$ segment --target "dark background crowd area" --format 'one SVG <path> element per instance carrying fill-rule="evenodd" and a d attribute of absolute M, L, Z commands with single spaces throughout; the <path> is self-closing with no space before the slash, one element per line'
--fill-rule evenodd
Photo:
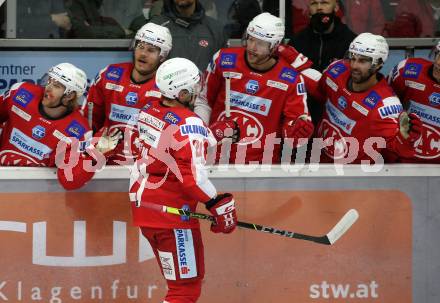
<path fill-rule="evenodd" d="M 59 38 L 131 38 L 138 28 L 155 16 L 163 13 L 164 0 L 38 0 L 17 0 L 16 16 L 7 16 L 7 2 L 0 7 L 0 37 L 7 37 L 7 18 L 13 18 L 16 22 L 16 38 L 38 38 L 42 39 Z M 339 8 L 337 15 L 354 33 L 370 32 L 388 37 L 436 37 L 440 35 L 440 0 L 339 0 Z M 253 17 L 263 11 L 267 11 L 275 14 L 279 14 L 279 2 L 275 0 L 199 0 L 206 14 L 222 23 L 227 37 L 240 39 L 248 23 Z M 286 17 L 287 37 L 292 36 L 309 25 L 308 0 L 291 0 L 286 2 Z"/>

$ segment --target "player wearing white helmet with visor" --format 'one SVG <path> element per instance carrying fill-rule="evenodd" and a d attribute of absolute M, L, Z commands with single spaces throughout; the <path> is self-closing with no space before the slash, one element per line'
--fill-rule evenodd
<path fill-rule="evenodd" d="M 246 40 L 245 40 L 247 59 L 250 65 L 257 68 L 265 69 L 275 64 L 275 60 L 272 56 L 275 50 L 284 37 L 285 31 L 285 27 L 283 21 L 279 18 L 268 13 L 262 13 L 254 18 L 249 24 L 246 31 Z"/>
<path fill-rule="evenodd" d="M 160 64 L 165 61 L 172 47 L 172 38 L 168 28 L 152 23 L 147 23 L 138 30 L 131 44 L 133 55 L 132 62 L 128 62 L 112 64 L 103 69 L 97 76 L 89 91 L 87 103 L 83 105 L 83 111 L 94 131 L 99 130 L 104 127 L 111 129 L 118 128 L 124 131 L 124 141 L 116 149 L 116 153 L 108 159 L 110 164 L 123 165 L 130 165 L 134 159 L 131 148 L 132 144 L 132 131 L 135 127 L 140 109 L 145 106 L 147 98 L 155 98 L 159 101 L 161 94 L 155 83 L 155 73 Z"/>
<path fill-rule="evenodd" d="M 131 172 L 129 196 L 132 202 L 132 214 L 134 225 L 139 226 L 144 237 L 149 241 L 168 286 L 164 302 L 174 303 L 181 302 L 196 302 L 200 296 L 205 269 L 204 264 L 204 251 L 200 227 L 197 220 L 184 216 L 174 216 L 160 212 L 162 203 L 171 203 L 176 207 L 194 211 L 199 203 L 204 204 L 214 218 L 210 231 L 217 233 L 230 233 L 235 229 L 237 222 L 234 199 L 230 193 L 219 194 L 209 179 L 205 165 L 206 147 L 216 144 L 216 140 L 201 119 L 188 108 L 199 91 L 201 79 L 197 66 L 186 58 L 172 58 L 162 64 L 156 72 L 156 83 L 162 94 L 161 102 L 149 102 L 140 112 L 137 126 L 139 138 L 135 140 L 135 145 L 140 149 Z M 182 239 L 185 243 L 186 260 L 182 260 L 180 250 Z M 165 257 L 169 259 L 175 270 L 169 271 L 168 262 L 162 262 Z"/>
<path fill-rule="evenodd" d="M 362 33 L 355 38 L 350 45 L 348 52 L 351 70 L 351 77 L 353 89 L 361 91 L 374 85 L 378 80 L 376 74 L 382 67 L 388 57 L 389 49 L 387 42 L 383 36 L 367 33 Z"/>
<path fill-rule="evenodd" d="M 139 29 L 134 38 L 132 43 L 134 68 L 133 71 L 133 78 L 141 82 L 144 78 L 149 77 L 155 73 L 160 63 L 165 61 L 172 47 L 172 38 L 169 29 L 165 27 L 152 23 L 148 23 Z"/>
<path fill-rule="evenodd" d="M 395 162 L 400 157 L 412 156 L 421 134 L 420 120 L 416 115 L 404 113 L 402 104 L 388 84 L 384 76 L 379 72 L 388 57 L 388 45 L 385 39 L 381 36 L 368 33 L 361 33 L 351 42 L 348 52 L 348 60 L 336 60 L 325 70 L 320 81 L 323 95 L 321 99 L 325 109 L 322 118 L 317 127 L 316 137 L 321 138 L 327 143 L 319 157 L 312 158 L 311 162 L 351 164 L 386 162 Z"/>
<path fill-rule="evenodd" d="M 195 99 L 200 92 L 203 84 L 201 72 L 199 70 L 190 60 L 183 58 L 173 58 L 162 64 L 159 68 L 156 74 L 156 82 L 157 86 L 164 97 L 163 102 L 165 104 L 173 104 L 176 102 L 182 106 L 188 107 L 192 107 Z M 177 65 L 180 68 L 176 68 Z"/>
<path fill-rule="evenodd" d="M 249 24 L 246 31 L 245 45 L 241 47 L 233 47 L 220 49 L 214 56 L 206 71 L 206 81 L 200 98 L 196 100 L 195 112 L 206 121 L 209 121 L 209 125 L 219 144 L 216 162 L 241 164 L 252 163 L 280 163 L 282 146 L 279 142 L 283 139 L 284 143 L 297 147 L 305 144 L 313 132 L 313 127 L 307 104 L 307 93 L 304 79 L 297 68 L 308 59 L 303 60 L 295 50 L 290 61 L 280 57 L 278 48 L 284 36 L 285 27 L 282 19 L 268 13 L 263 13 L 256 16 Z M 205 101 L 212 113 L 204 109 L 200 100 Z M 222 147 L 228 145 L 232 141 L 231 150 Z"/>
<path fill-rule="evenodd" d="M 113 150 L 114 146 L 100 144 L 99 142 L 116 142 L 120 137 L 111 137 L 104 135 L 92 141 L 92 132 L 88 125 L 86 120 L 77 109 L 78 99 L 84 94 L 87 84 L 86 74 L 79 68 L 69 63 L 61 63 L 52 67 L 39 85 L 27 82 L 15 83 L 6 94 L 0 96 L 0 123 L 4 123 L 4 129 L 0 143 L 0 166 L 31 166 L 58 167 L 57 174 L 60 184 L 66 189 L 76 189 L 82 186 L 93 177 L 94 172 L 86 169 L 85 162 L 97 159 L 83 152 L 93 145 L 103 158 Z"/>
<path fill-rule="evenodd" d="M 79 100 L 85 92 L 87 87 L 87 77 L 84 71 L 69 63 L 60 63 L 60 64 L 53 66 L 43 78 L 40 84 L 45 87 L 42 103 L 45 112 L 49 115 L 55 117 L 62 116 L 73 111 L 79 104 Z"/>

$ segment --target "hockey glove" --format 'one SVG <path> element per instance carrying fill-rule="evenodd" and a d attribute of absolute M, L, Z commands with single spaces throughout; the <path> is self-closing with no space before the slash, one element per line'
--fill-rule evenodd
<path fill-rule="evenodd" d="M 407 140 L 413 144 L 421 138 L 422 132 L 422 122 L 417 114 L 413 113 L 407 114 L 406 112 L 402 112 L 399 116 L 399 134 L 403 140 Z"/>
<path fill-rule="evenodd" d="M 298 147 L 300 137 L 301 138 L 307 138 L 307 139 L 311 137 L 314 131 L 314 126 L 311 120 L 311 118 L 306 116 L 307 115 L 303 115 L 295 120 L 288 121 L 283 128 L 283 136 L 286 138 L 292 138 Z"/>
<path fill-rule="evenodd" d="M 116 147 L 123 137 L 123 135 L 122 131 L 118 128 L 114 128 L 109 132 L 107 127 L 103 127 L 96 135 L 100 137 L 95 147 L 101 153 L 107 158 L 111 157 L 114 153 Z"/>
<path fill-rule="evenodd" d="M 237 222 L 237 218 L 235 206 L 235 202 L 231 193 L 223 193 L 205 203 L 206 207 L 212 214 L 215 220 L 211 225 L 211 231 L 215 233 L 230 233 L 236 228 Z"/>
<path fill-rule="evenodd" d="M 390 150 L 394 152 L 401 157 L 412 158 L 415 153 L 415 148 L 418 144 L 421 138 L 422 128 L 422 123 L 420 119 L 416 114 L 412 113 L 408 115 L 405 111 L 399 114 L 399 129 L 396 134 L 387 144 Z"/>
<path fill-rule="evenodd" d="M 211 130 L 214 136 L 219 144 L 223 139 L 227 138 L 231 138 L 232 139 L 232 143 L 236 143 L 239 141 L 240 137 L 240 129 L 236 121 L 230 119 L 226 119 L 228 120 L 214 122 L 210 127 Z"/>

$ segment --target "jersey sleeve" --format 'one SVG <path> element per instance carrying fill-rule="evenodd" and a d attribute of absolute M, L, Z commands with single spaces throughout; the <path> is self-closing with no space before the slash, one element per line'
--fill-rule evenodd
<path fill-rule="evenodd" d="M 16 83 L 7 91 L 4 94 L 0 95 L 0 123 L 2 123 L 8 120 L 9 118 L 9 112 L 11 108 L 12 98 L 23 83 L 23 82 L 19 83 Z"/>
<path fill-rule="evenodd" d="M 294 121 L 300 116 L 305 115 L 310 118 L 310 116 L 307 104 L 307 93 L 305 85 L 304 78 L 299 73 L 296 81 L 293 85 L 293 91 L 290 95 L 284 106 L 283 111 L 284 120 L 283 123 L 286 124 L 293 120 Z"/>
<path fill-rule="evenodd" d="M 218 193 L 208 177 L 208 172 L 206 166 L 206 158 L 207 148 L 214 140 L 210 131 L 204 124 L 200 118 L 194 117 L 186 118 L 186 124 L 181 125 L 175 136 L 177 144 L 173 149 L 173 157 L 177 163 L 178 169 L 181 174 L 185 193 L 189 195 L 195 200 L 201 202 L 205 202 L 215 197 Z"/>
<path fill-rule="evenodd" d="M 2 123 L 8 120 L 9 116 L 8 105 L 7 106 L 8 102 L 9 92 L 8 90 L 5 94 L 0 95 L 0 123 Z"/>
<path fill-rule="evenodd" d="M 318 71 L 314 69 L 310 68 L 301 71 L 301 74 L 303 77 L 307 92 L 307 94 L 316 100 L 321 100 L 323 99 L 321 87 L 320 89 L 320 79 L 322 78 L 322 74 Z"/>
<path fill-rule="evenodd" d="M 405 59 L 400 62 L 392 69 L 390 73 L 387 77 L 388 82 L 398 97 L 401 98 L 406 94 L 406 89 L 407 89 L 403 75 L 404 68 L 406 64 L 407 60 Z"/>
<path fill-rule="evenodd" d="M 88 169 L 88 166 L 85 161 L 94 162 L 91 156 L 85 153 L 85 148 L 92 142 L 92 131 L 88 129 L 81 138 L 67 138 L 57 149 L 57 153 L 56 157 L 61 157 L 64 159 L 57 159 L 56 162 L 58 168 L 57 173 L 58 180 L 64 189 L 71 190 L 79 189 L 92 179 L 95 173 L 94 169 Z M 65 154 L 63 154 L 65 150 Z"/>
<path fill-rule="evenodd" d="M 96 77 L 89 90 L 87 98 L 82 107 L 82 111 L 84 116 L 88 121 L 90 126 L 95 132 L 99 130 L 104 124 L 105 118 L 105 96 L 104 89 L 105 83 L 104 74 L 108 68 L 105 68 L 100 71 Z"/>

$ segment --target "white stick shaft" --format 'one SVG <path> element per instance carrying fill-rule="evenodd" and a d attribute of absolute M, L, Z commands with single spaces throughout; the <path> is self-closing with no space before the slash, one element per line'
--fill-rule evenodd
<path fill-rule="evenodd" d="M 87 118 L 90 128 L 94 127 L 93 126 L 93 111 L 94 103 L 90 101 L 91 102 L 86 102 L 88 101 L 86 100 L 83 101 L 88 103 L 87 104 L 88 108 L 88 116 Z"/>
<path fill-rule="evenodd" d="M 226 118 L 230 118 L 231 117 L 230 112 L 230 101 L 231 87 L 230 89 L 231 83 L 231 79 L 230 77 L 226 77 L 225 80 L 226 80 L 225 85 L 225 112 Z"/>

